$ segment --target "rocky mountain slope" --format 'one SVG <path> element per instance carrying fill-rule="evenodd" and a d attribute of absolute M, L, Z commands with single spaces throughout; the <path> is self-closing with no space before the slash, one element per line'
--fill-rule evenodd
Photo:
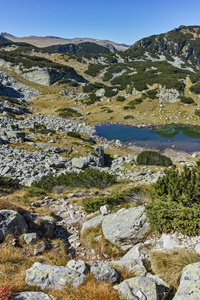
<path fill-rule="evenodd" d="M 77 47 L 70 53 L 60 52 L 57 46 L 46 49 L 39 49 L 29 44 L 13 42 L 0 38 L 0 259 L 0 299 L 30 300 L 34 299 L 99 300 L 137 299 L 142 300 L 191 300 L 199 298 L 200 263 L 200 212 L 199 205 L 200 185 L 200 151 L 188 153 L 170 148 L 160 153 L 149 151 L 130 143 L 123 144 L 118 140 L 109 141 L 97 136 L 94 125 L 99 122 L 119 122 L 140 126 L 170 124 L 166 127 L 156 126 L 159 135 L 170 139 L 180 130 L 185 131 L 185 126 L 178 129 L 169 123 L 190 123 L 199 125 L 200 103 L 198 48 L 199 32 L 198 26 L 182 27 L 168 33 L 143 39 L 124 52 L 106 53 L 86 53 Z M 199 137 L 199 131 L 195 128 L 191 130 L 186 128 L 187 135 Z M 190 55 L 185 54 L 191 45 Z"/>
<path fill-rule="evenodd" d="M 107 40 L 103 40 L 88 38 L 78 38 L 68 39 L 51 36 L 43 37 L 34 36 L 22 37 L 16 37 L 8 33 L 4 32 L 5 33 L 1 32 L 1 37 L 3 37 L 14 42 L 22 42 L 27 43 L 33 45 L 37 47 L 47 47 L 55 45 L 75 44 L 86 43 L 84 42 L 94 43 L 100 45 L 109 49 L 113 52 L 117 50 L 120 51 L 128 50 L 129 46 L 125 44 L 120 44 Z"/>

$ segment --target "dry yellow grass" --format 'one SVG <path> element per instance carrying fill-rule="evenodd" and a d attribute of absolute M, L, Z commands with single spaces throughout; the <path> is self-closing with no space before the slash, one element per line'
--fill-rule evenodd
<path fill-rule="evenodd" d="M 200 261 L 200 254 L 199 256 L 196 252 L 183 249 L 179 249 L 175 250 L 171 250 L 169 253 L 163 252 L 153 252 L 151 256 L 151 267 L 153 272 L 160 277 L 165 281 L 175 288 L 177 288 L 179 284 L 180 279 L 182 272 L 182 270 L 186 265 Z"/>
<path fill-rule="evenodd" d="M 87 282 L 79 287 L 77 288 L 67 287 L 63 289 L 60 291 L 49 291 L 49 294 L 55 296 L 57 300 L 64 300 L 62 299 L 69 300 L 118 300 L 120 299 L 118 293 L 113 289 L 112 284 L 107 283 L 98 281 L 93 278 L 93 276 L 87 276 Z"/>

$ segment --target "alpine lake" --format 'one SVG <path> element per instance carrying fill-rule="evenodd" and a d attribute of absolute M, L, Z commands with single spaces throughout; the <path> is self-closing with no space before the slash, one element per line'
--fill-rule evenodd
<path fill-rule="evenodd" d="M 136 128 L 136 127 L 119 124 L 113 124 L 105 123 L 96 126 L 96 132 L 97 136 L 105 138 L 108 140 L 115 140 L 117 139 L 124 143 L 128 143 L 145 148 L 156 149 L 162 151 L 167 148 L 170 148 L 176 150 L 182 150 L 187 152 L 191 152 L 200 151 L 200 126 L 185 125 L 177 124 L 172 124 L 168 125 L 149 128 Z"/>

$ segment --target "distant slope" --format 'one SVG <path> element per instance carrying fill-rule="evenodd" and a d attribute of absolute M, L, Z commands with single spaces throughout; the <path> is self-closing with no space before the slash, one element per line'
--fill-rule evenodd
<path fill-rule="evenodd" d="M 75 44 L 71 44 L 57 45 L 43 48 L 43 50 L 48 52 L 51 53 L 57 53 L 61 52 L 61 53 L 80 54 L 101 53 L 110 53 L 111 51 L 107 48 L 103 46 L 99 45 L 95 43 L 85 42 L 86 43 Z M 117 50 L 113 47 L 116 52 Z"/>
<path fill-rule="evenodd" d="M 112 52 L 114 52 L 114 51 L 113 47 L 117 49 L 119 51 L 123 51 L 128 50 L 129 46 L 125 44 L 119 44 L 111 41 L 88 38 L 78 38 L 68 39 L 50 36 L 44 37 L 33 36 L 23 37 L 16 37 L 8 33 L 4 32 L 0 34 L 2 35 L 1 36 L 7 39 L 11 40 L 15 42 L 23 42 L 31 44 L 37 47 L 46 47 L 55 45 L 72 44 L 76 44 L 88 42 L 95 43 L 99 45 L 103 46 L 107 48 Z"/>

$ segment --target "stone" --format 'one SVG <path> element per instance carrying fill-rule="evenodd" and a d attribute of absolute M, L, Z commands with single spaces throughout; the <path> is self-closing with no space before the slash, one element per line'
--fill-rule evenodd
<path fill-rule="evenodd" d="M 45 241 L 40 241 L 36 246 L 35 244 L 34 251 L 34 255 L 37 255 L 43 253 L 46 249 L 46 245 Z"/>
<path fill-rule="evenodd" d="M 194 249 L 198 255 L 199 253 L 200 255 L 200 243 L 198 243 L 197 245 L 196 243 L 195 249 Z"/>
<path fill-rule="evenodd" d="M 103 97 L 105 94 L 105 89 L 103 88 L 101 88 L 97 90 L 95 94 L 96 94 L 97 97 Z"/>
<path fill-rule="evenodd" d="M 81 158 L 73 158 L 72 161 L 72 166 L 79 169 L 84 169 L 84 168 L 86 164 L 85 165 L 85 160 Z"/>
<path fill-rule="evenodd" d="M 200 262 L 198 262 L 196 263 L 187 265 L 187 266 L 183 268 L 180 284 L 173 300 L 197 300 L 199 299 L 200 291 Z"/>
<path fill-rule="evenodd" d="M 144 276 L 148 273 L 147 272 L 143 264 L 141 259 L 130 259 L 132 260 L 124 259 L 120 259 L 122 260 L 115 261 L 111 261 L 110 264 L 112 266 L 118 270 L 123 271 L 125 270 L 129 272 L 133 272 L 135 276 Z"/>
<path fill-rule="evenodd" d="M 125 300 L 152 300 L 165 299 L 165 298 L 169 291 L 169 285 L 165 283 L 162 280 L 163 284 L 161 285 L 157 284 L 156 280 L 154 278 L 142 277 L 136 276 L 136 277 L 125 280 L 121 283 L 119 285 L 115 285 L 114 288 L 115 289 L 119 292 L 120 296 Z"/>
<path fill-rule="evenodd" d="M 23 234 L 25 235 L 23 236 L 26 243 L 29 244 L 33 244 L 38 241 L 39 238 L 37 233 L 25 233 L 27 234 Z"/>
<path fill-rule="evenodd" d="M 55 298 L 53 296 L 45 294 L 46 293 L 40 292 L 19 292 L 21 293 L 16 293 L 14 296 L 14 300 L 54 300 Z"/>
<path fill-rule="evenodd" d="M 66 267 L 62 266 L 55 266 L 43 264 L 37 262 L 35 263 L 34 263 L 32 267 L 26 271 L 26 282 L 28 285 L 40 287 L 42 289 L 60 289 L 64 286 L 68 284 L 73 286 L 74 287 L 78 286 L 83 283 L 86 279 L 85 275 L 78 272 L 71 268 Z"/>
<path fill-rule="evenodd" d="M 119 275 L 117 271 L 106 262 L 102 261 L 90 261 L 88 263 L 90 267 L 90 273 L 94 274 L 94 277 L 98 280 L 107 282 L 111 283 L 115 283 L 118 281 L 119 277 Z"/>
<path fill-rule="evenodd" d="M 2 240 L 9 234 L 17 235 L 21 235 L 27 231 L 28 227 L 25 220 L 22 215 L 15 211 L 11 210 L 1 210 L 0 213 L 0 240 Z"/>
<path fill-rule="evenodd" d="M 103 216 L 110 214 L 109 213 L 109 208 L 107 204 L 105 205 L 100 207 L 100 211 Z"/>
<path fill-rule="evenodd" d="M 74 260 L 70 260 L 67 264 L 66 266 L 69 268 L 71 268 L 78 272 L 82 274 L 87 274 L 89 270 L 89 266 L 83 261 L 82 260 L 78 260 L 72 259 Z"/>
<path fill-rule="evenodd" d="M 145 206 L 140 206 L 128 209 L 121 209 L 115 213 L 109 215 L 105 217 L 102 223 L 102 228 L 104 237 L 112 243 L 120 247 L 124 250 L 128 250 L 143 239 L 145 235 L 149 232 L 150 227 L 145 212 Z"/>
<path fill-rule="evenodd" d="M 91 228 L 95 228 L 102 224 L 103 220 L 104 220 L 105 216 L 104 216 L 101 215 L 97 216 L 89 220 L 84 223 L 83 224 L 81 231 L 81 235 L 86 229 Z"/>
<path fill-rule="evenodd" d="M 54 218 L 50 216 L 45 216 L 40 218 L 42 221 L 42 227 L 41 232 L 42 230 L 42 236 L 45 237 L 49 238 L 53 237 L 53 235 L 55 224 Z"/>
<path fill-rule="evenodd" d="M 140 257 L 140 248 L 142 247 L 142 243 L 138 243 L 125 254 L 122 259 L 125 260 L 139 259 Z"/>
<path fill-rule="evenodd" d="M 177 248 L 178 248 L 182 247 L 178 244 L 178 241 L 175 235 L 166 234 L 162 234 L 162 235 L 159 242 L 160 246 L 164 248 L 165 250 L 169 250 Z"/>

